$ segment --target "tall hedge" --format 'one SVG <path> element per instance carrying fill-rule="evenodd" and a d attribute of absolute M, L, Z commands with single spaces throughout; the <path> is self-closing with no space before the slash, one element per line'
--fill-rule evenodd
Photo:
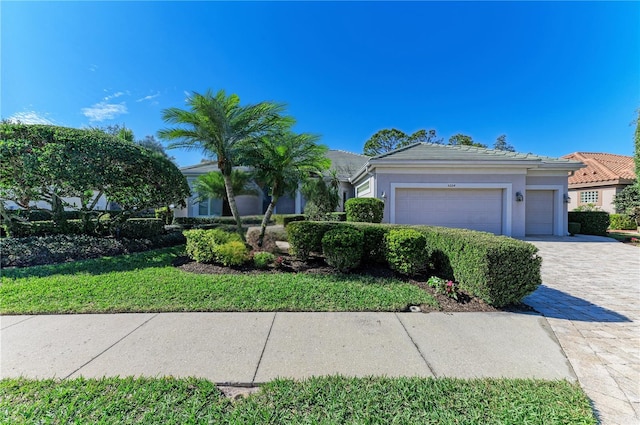
<path fill-rule="evenodd" d="M 384 202 L 376 198 L 352 198 L 345 201 L 346 220 L 350 222 L 358 222 L 381 223 L 383 216 Z"/>
<path fill-rule="evenodd" d="M 604 211 L 572 211 L 568 213 L 568 222 L 576 222 L 581 224 L 581 228 L 580 233 L 590 235 L 606 235 L 606 232 L 610 224 L 610 218 L 608 213 Z"/>

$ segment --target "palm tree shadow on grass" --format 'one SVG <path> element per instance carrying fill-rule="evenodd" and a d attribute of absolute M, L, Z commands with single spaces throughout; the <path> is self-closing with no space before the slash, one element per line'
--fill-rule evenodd
<path fill-rule="evenodd" d="M 631 322 L 632 320 L 625 316 L 612 310 L 596 305 L 589 301 L 574 296 L 564 292 L 541 284 L 538 289 L 533 293 L 525 298 L 523 302 L 542 314 L 548 318 L 555 318 L 575 321 L 615 323 L 620 322 Z"/>

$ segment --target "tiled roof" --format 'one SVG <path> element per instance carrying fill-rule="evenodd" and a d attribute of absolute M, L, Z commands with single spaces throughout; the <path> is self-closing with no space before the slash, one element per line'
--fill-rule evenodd
<path fill-rule="evenodd" d="M 586 166 L 578 170 L 569 178 L 569 184 L 574 185 L 603 182 L 616 182 L 622 180 L 634 180 L 636 177 L 633 157 L 604 153 L 577 152 L 564 156 L 563 158 L 580 161 Z"/>
<path fill-rule="evenodd" d="M 541 163 L 558 165 L 565 164 L 571 166 L 576 166 L 577 162 L 567 159 L 562 159 L 536 155 L 530 153 L 526 154 L 521 153 L 498 150 L 462 145 L 446 145 L 427 143 L 417 143 L 412 145 L 382 154 L 371 159 L 374 160 L 388 160 L 411 161 L 431 160 L 456 161 L 501 161 L 524 162 L 531 161 Z"/>

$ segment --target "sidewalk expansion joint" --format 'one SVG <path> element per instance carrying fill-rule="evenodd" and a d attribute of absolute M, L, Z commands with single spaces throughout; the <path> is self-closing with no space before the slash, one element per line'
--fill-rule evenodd
<path fill-rule="evenodd" d="M 159 315 L 159 313 L 157 313 L 139 325 L 109 346 L 92 358 L 73 371 L 62 379 L 67 379 L 80 370 L 99 357 L 119 343 L 153 319 Z"/>
<path fill-rule="evenodd" d="M 273 327 L 277 314 L 277 312 L 274 312 L 274 315 L 266 338 L 265 343 L 262 349 L 254 374 L 252 378 L 251 383 L 254 384 L 262 359 L 266 350 L 266 347 L 268 343 Z"/>
<path fill-rule="evenodd" d="M 428 368 L 434 377 L 437 377 L 437 375 L 425 356 L 417 344 L 414 340 L 404 324 L 398 315 L 398 313 L 394 313 L 396 317 L 396 318 L 399 322 L 407 335 L 418 352 Z"/>
<path fill-rule="evenodd" d="M 23 323 L 36 317 L 38 316 L 34 315 L 30 317 L 29 317 L 12 324 L 5 327 L 0 328 L 0 330 L 4 330 Z"/>

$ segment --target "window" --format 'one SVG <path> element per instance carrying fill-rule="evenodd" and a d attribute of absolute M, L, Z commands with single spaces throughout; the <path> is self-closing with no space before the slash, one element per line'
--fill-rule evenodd
<path fill-rule="evenodd" d="M 599 192 L 597 191 L 584 191 L 580 192 L 580 203 L 583 204 L 598 204 L 599 198 Z"/>
<path fill-rule="evenodd" d="M 361 197 L 366 194 L 370 193 L 370 182 L 368 179 L 367 181 L 356 188 L 356 197 Z"/>

